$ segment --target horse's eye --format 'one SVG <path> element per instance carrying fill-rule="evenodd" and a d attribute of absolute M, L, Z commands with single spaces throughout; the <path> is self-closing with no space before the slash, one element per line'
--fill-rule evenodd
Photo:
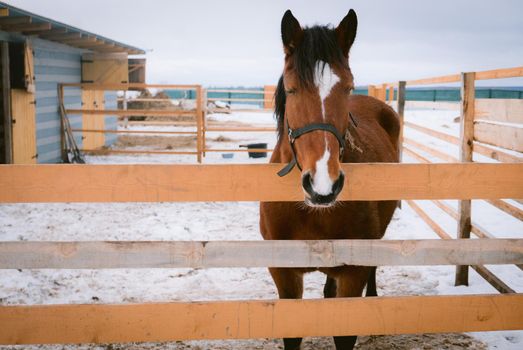
<path fill-rule="evenodd" d="M 285 91 L 287 95 L 292 95 L 296 93 L 296 89 L 290 88 L 292 89 L 289 89 L 285 90 Z"/>
<path fill-rule="evenodd" d="M 354 89 L 351 87 L 346 87 L 345 89 L 345 93 L 349 95 L 351 94 Z"/>

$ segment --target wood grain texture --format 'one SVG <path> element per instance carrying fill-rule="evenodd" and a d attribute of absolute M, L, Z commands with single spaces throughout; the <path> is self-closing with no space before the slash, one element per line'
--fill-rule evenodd
<path fill-rule="evenodd" d="M 498 277 L 488 269 L 484 266 L 473 265 L 469 266 L 474 270 L 484 279 L 490 284 L 497 290 L 501 293 L 505 294 L 510 293 L 516 293 L 516 291 L 511 288 Z"/>
<path fill-rule="evenodd" d="M 121 90 L 136 89 L 157 88 L 173 90 L 194 90 L 200 85 L 190 85 L 168 84 L 146 84 L 140 83 L 118 84 L 111 84 L 89 83 L 64 83 L 60 86 L 67 87 L 81 87 L 86 89 L 99 90 Z"/>
<path fill-rule="evenodd" d="M 513 216 L 518 219 L 523 221 L 523 210 L 505 201 L 501 200 L 487 200 L 488 203 L 507 213 L 508 214 Z"/>
<path fill-rule="evenodd" d="M 475 73 L 462 73 L 461 78 L 461 105 L 460 109 L 461 113 L 460 124 L 459 160 L 462 162 L 472 162 L 473 158 L 474 133 L 475 95 Z M 458 202 L 458 212 L 459 214 L 457 226 L 457 238 L 470 238 L 471 226 L 471 199 L 466 199 Z M 456 266 L 455 285 L 468 285 L 468 265 Z"/>
<path fill-rule="evenodd" d="M 427 78 L 412 80 L 407 81 L 408 86 L 415 85 L 422 85 L 439 84 L 444 83 L 459 82 L 461 77 L 460 74 L 455 74 L 451 75 L 441 76 L 437 77 Z"/>
<path fill-rule="evenodd" d="M 271 338 L 315 336 L 401 334 L 478 331 L 523 329 L 523 294 L 502 295 L 434 296 L 357 298 L 338 298 L 319 300 L 281 300 L 161 303 L 114 305 L 62 305 L 0 306 L 0 344 L 36 344 L 157 342 L 196 339 L 226 339 Z"/>
<path fill-rule="evenodd" d="M 484 80 L 497 79 L 519 77 L 523 76 L 523 67 L 518 67 L 498 69 L 485 71 L 475 72 L 476 80 Z M 406 81 L 408 85 L 425 85 L 447 83 L 455 82 L 459 82 L 461 78 L 461 74 L 454 74 L 450 75 L 442 76 Z"/>
<path fill-rule="evenodd" d="M 404 143 L 408 145 L 410 145 L 423 151 L 439 159 L 441 159 L 447 162 L 458 162 L 457 158 L 453 156 L 433 148 L 409 138 L 404 138 Z"/>
<path fill-rule="evenodd" d="M 103 134 L 107 133 L 114 134 L 147 134 L 160 135 L 164 134 L 171 135 L 193 135 L 197 133 L 196 131 L 156 131 L 134 130 L 113 130 L 91 129 L 72 129 L 73 132 L 94 133 L 99 133 Z M 85 144 L 84 142 L 84 147 L 86 147 Z"/>
<path fill-rule="evenodd" d="M 429 214 L 425 211 L 414 201 L 409 200 L 405 202 L 416 212 L 416 213 L 441 239 L 451 241 L 452 237 L 435 221 L 431 218 Z"/>
<path fill-rule="evenodd" d="M 81 114 L 85 113 L 86 114 L 99 116 L 101 115 L 130 116 L 154 116 L 159 117 L 163 116 L 167 117 L 180 116 L 194 116 L 196 112 L 192 111 L 182 111 L 174 110 L 176 111 L 160 110 L 132 109 L 124 110 L 110 110 L 88 109 L 67 109 L 66 112 L 69 115 Z"/>
<path fill-rule="evenodd" d="M 482 80 L 499 79 L 519 77 L 523 77 L 523 66 L 518 67 L 513 67 L 509 68 L 497 69 L 485 71 L 476 72 L 476 80 Z"/>
<path fill-rule="evenodd" d="M 400 126 L 400 130 L 399 134 L 398 141 L 399 158 L 401 163 L 403 157 L 403 151 L 404 129 L 405 125 L 404 118 L 405 104 L 406 100 L 405 96 L 406 88 L 406 81 L 398 81 L 397 104 L 397 112 L 399 116 Z"/>
<path fill-rule="evenodd" d="M 519 99 L 475 99 L 475 119 L 479 119 L 493 121 L 515 123 L 523 123 L 523 100 Z"/>
<path fill-rule="evenodd" d="M 82 129 L 88 130 L 97 129 L 101 130 L 105 129 L 105 115 L 100 116 L 95 114 L 88 113 L 87 110 L 103 111 L 105 108 L 105 95 L 103 90 L 84 90 L 82 92 L 82 109 L 87 111 L 82 114 Z M 98 149 L 105 146 L 105 135 L 102 133 L 82 132 L 82 146 L 86 149 Z"/>
<path fill-rule="evenodd" d="M 252 201 L 303 201 L 303 195 L 299 171 L 295 170 L 283 179 L 276 174 L 283 164 L 229 165 L 80 165 L 0 165 L 0 202 L 6 203 L 21 202 L 103 202 Z M 480 163 L 460 164 L 402 164 L 370 163 L 366 164 L 341 164 L 346 175 L 345 186 L 339 197 L 340 200 L 442 199 L 470 199 L 523 198 L 523 163 L 503 164 L 484 164 Z"/>
<path fill-rule="evenodd" d="M 35 98 L 34 94 L 21 89 L 11 89 L 11 104 L 12 126 L 12 160 L 14 164 L 35 164 L 37 160 L 36 131 L 36 121 Z"/>
<path fill-rule="evenodd" d="M 113 154 L 146 154 L 169 155 L 195 155 L 198 153 L 195 151 L 172 151 L 164 150 L 166 151 L 160 150 L 127 150 L 105 149 L 81 149 L 80 152 L 85 152 L 91 154 L 98 154 L 102 155 Z"/>
<path fill-rule="evenodd" d="M 158 241 L 103 241 L 81 242 L 0 242 L 0 269 L 102 269 L 125 268 L 204 268 L 227 267 L 329 267 L 349 265 L 376 266 L 430 265 L 483 264 L 523 264 L 523 239 L 497 239 L 495 240 L 361 240 L 279 241 L 211 241 L 207 242 L 191 241 L 172 242 Z"/>
<path fill-rule="evenodd" d="M 476 120 L 474 124 L 474 139 L 477 141 L 519 152 L 523 152 L 523 124 L 515 125 L 508 125 L 485 121 L 480 120 Z"/>
<path fill-rule="evenodd" d="M 204 137 L 203 131 L 204 127 L 204 121 L 203 108 L 204 110 L 203 102 L 202 89 L 200 85 L 196 89 L 196 114 L 195 116 L 197 124 L 197 142 L 196 146 L 197 158 L 197 162 L 200 163 L 202 162 L 202 155 L 204 147 L 203 137 Z"/>

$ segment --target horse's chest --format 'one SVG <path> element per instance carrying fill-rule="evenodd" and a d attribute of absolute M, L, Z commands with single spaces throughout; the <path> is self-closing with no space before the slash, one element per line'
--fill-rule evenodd
<path fill-rule="evenodd" d="M 361 212 L 348 210 L 339 212 L 327 213 L 318 213 L 315 215 L 303 215 L 301 219 L 301 225 L 297 225 L 297 229 L 293 234 L 301 239 L 359 239 L 372 238 L 378 236 L 379 226 L 379 217 L 372 214 L 372 211 L 365 211 Z"/>

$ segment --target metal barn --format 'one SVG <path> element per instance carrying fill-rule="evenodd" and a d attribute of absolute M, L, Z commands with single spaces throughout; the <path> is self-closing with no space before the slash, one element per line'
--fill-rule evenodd
<path fill-rule="evenodd" d="M 0 2 L 0 57 L 1 79 L 0 109 L 2 114 L 0 121 L 0 164 L 56 163 L 65 161 L 66 156 L 63 151 L 63 133 L 58 94 L 58 83 L 77 83 L 124 84 L 130 82 L 145 82 L 145 59 L 128 57 L 132 55 L 144 55 L 144 50 L 49 19 Z M 77 88 L 67 88 L 64 94 L 64 107 L 74 109 L 117 109 L 117 93 Z M 70 117 L 71 127 L 79 129 L 117 129 L 117 117 L 84 114 Z M 111 144 L 115 139 L 114 135 L 79 133 L 74 136 L 79 146 L 94 149 Z"/>

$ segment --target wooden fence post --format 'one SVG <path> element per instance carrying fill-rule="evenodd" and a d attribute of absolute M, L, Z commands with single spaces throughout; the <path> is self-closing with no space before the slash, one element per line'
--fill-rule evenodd
<path fill-rule="evenodd" d="M 368 85 L 368 96 L 375 97 L 376 97 L 376 89 L 375 85 Z"/>
<path fill-rule="evenodd" d="M 0 122 L 3 123 L 4 148 L 5 152 L 1 158 L 3 157 L 5 164 L 9 164 L 13 163 L 13 155 L 12 151 L 13 147 L 12 138 L 12 126 L 11 103 L 11 92 L 9 66 L 9 49 L 8 42 L 4 41 L 0 44 L 1 75 L 2 83 L 2 92 L 3 108 L 2 112 L 3 118 Z"/>
<path fill-rule="evenodd" d="M 398 81 L 397 104 L 397 112 L 399 116 L 400 126 L 400 130 L 398 140 L 398 145 L 399 161 L 402 162 L 403 149 L 404 117 L 405 101 L 405 97 L 406 81 Z M 402 209 L 402 202 L 400 199 L 398 202 L 398 208 Z"/>
<path fill-rule="evenodd" d="M 473 147 L 474 127 L 475 84 L 475 72 L 461 73 L 461 108 L 460 131 L 460 162 L 472 162 Z M 467 199 L 458 201 L 458 210 L 459 214 L 458 223 L 458 233 L 457 238 L 470 238 L 471 226 L 471 200 Z M 468 285 L 468 266 L 456 266 L 455 286 Z"/>
<path fill-rule="evenodd" d="M 196 111 L 197 133 L 197 162 L 200 163 L 202 162 L 202 151 L 203 153 L 202 146 L 203 145 L 202 138 L 203 135 L 202 110 L 203 112 L 202 105 L 203 100 L 202 95 L 202 89 L 199 84 L 196 88 Z"/>
<path fill-rule="evenodd" d="M 389 90 L 389 94 L 388 99 L 389 102 L 393 102 L 394 100 L 394 86 L 390 86 L 388 90 Z"/>
<path fill-rule="evenodd" d="M 400 120 L 400 132 L 398 142 L 399 158 L 400 162 L 402 161 L 403 145 L 403 141 L 404 119 L 405 99 L 406 81 L 400 81 L 398 82 L 397 105 L 397 112 L 399 116 Z"/>

